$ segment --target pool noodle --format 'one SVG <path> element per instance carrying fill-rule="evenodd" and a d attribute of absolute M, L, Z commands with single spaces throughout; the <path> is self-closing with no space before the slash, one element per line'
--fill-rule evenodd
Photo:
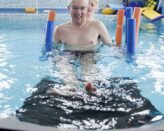
<path fill-rule="evenodd" d="M 48 52 L 52 50 L 52 45 L 53 33 L 55 26 L 55 22 L 54 24 L 55 18 L 55 11 L 49 11 L 48 16 L 47 26 L 46 30 L 45 45 L 46 52 L 47 50 Z"/>
<path fill-rule="evenodd" d="M 125 11 L 126 18 L 126 22 L 125 27 L 126 25 L 126 30 L 125 35 L 126 33 L 125 38 L 125 43 L 127 43 L 127 36 L 128 38 L 127 34 L 128 30 L 127 28 L 128 24 L 127 26 L 127 21 L 129 18 L 133 18 L 132 17 L 133 8 L 131 7 L 126 7 L 126 13 Z"/>
<path fill-rule="evenodd" d="M 127 36 L 127 52 L 128 54 L 132 54 L 132 56 L 135 52 L 135 45 L 136 37 L 135 39 L 136 35 L 135 32 L 136 34 L 136 20 L 133 18 L 129 18 L 127 21 L 127 31 L 128 29 Z"/>
<path fill-rule="evenodd" d="M 133 18 L 137 19 L 136 20 L 136 44 L 138 40 L 138 34 L 140 25 L 141 17 L 142 9 L 139 7 L 135 7 L 134 10 L 133 14 Z"/>
<path fill-rule="evenodd" d="M 118 17 L 116 29 L 116 34 L 115 38 L 117 46 L 121 46 L 122 36 L 123 25 L 124 17 L 125 10 L 119 10 L 118 13 Z"/>

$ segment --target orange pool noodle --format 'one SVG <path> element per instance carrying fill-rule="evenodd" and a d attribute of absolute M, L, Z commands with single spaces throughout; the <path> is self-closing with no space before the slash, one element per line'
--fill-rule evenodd
<path fill-rule="evenodd" d="M 116 32 L 116 43 L 119 48 L 121 46 L 122 38 L 122 27 L 117 27 Z"/>
<path fill-rule="evenodd" d="M 55 19 L 56 14 L 55 11 L 51 11 L 53 10 L 49 11 L 48 17 L 48 21 L 54 21 Z"/>
<path fill-rule="evenodd" d="M 140 25 L 141 17 L 142 9 L 139 7 L 135 7 L 134 10 L 133 14 L 133 18 L 137 19 L 136 20 L 136 43 L 138 40 L 138 34 Z"/>
<path fill-rule="evenodd" d="M 115 38 L 117 46 L 120 46 L 121 45 L 122 37 L 122 32 L 123 28 L 122 30 L 123 26 L 124 16 L 125 10 L 119 10 L 118 13 L 117 21 L 116 30 L 116 34 Z"/>

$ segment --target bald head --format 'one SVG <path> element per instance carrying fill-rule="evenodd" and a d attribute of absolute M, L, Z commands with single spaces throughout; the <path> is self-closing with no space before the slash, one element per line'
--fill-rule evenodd
<path fill-rule="evenodd" d="M 70 3 L 71 4 L 68 6 L 77 5 L 80 4 L 78 5 L 88 6 L 89 4 L 89 0 L 71 0 Z"/>

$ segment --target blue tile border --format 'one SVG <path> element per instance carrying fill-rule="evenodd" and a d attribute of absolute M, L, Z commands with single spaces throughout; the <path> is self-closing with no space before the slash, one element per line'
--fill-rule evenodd
<path fill-rule="evenodd" d="M 70 11 L 66 8 L 39 8 L 37 9 L 36 7 L 37 12 L 34 13 L 46 13 L 50 10 L 54 10 L 57 12 L 55 13 L 62 14 L 68 14 L 69 12 Z M 25 8 L 0 8 L 0 14 L 9 13 L 13 14 L 14 13 L 26 13 L 25 10 Z M 97 12 L 97 14 L 101 14 L 101 10 L 100 8 Z"/>
<path fill-rule="evenodd" d="M 50 10 L 54 10 L 57 12 L 55 13 L 64 14 L 68 14 L 68 9 L 64 8 L 40 8 L 36 9 L 38 11 L 35 13 L 46 13 L 46 11 Z M 0 13 L 26 13 L 25 10 L 25 8 L 0 8 Z"/>

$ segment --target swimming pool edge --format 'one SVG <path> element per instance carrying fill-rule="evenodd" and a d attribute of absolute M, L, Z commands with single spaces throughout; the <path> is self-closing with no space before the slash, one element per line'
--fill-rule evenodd
<path fill-rule="evenodd" d="M 6 130 L 20 130 L 37 131 L 43 131 L 47 130 L 50 131 L 54 131 L 55 128 L 55 131 L 65 131 L 66 128 L 59 128 L 47 126 L 43 126 L 29 123 L 25 122 L 23 122 L 19 121 L 16 117 L 12 116 L 11 117 L 7 117 L 7 118 L 0 119 L 0 131 L 1 129 Z M 152 131 L 163 130 L 164 128 L 164 120 L 160 120 L 162 121 L 159 121 L 155 123 L 149 124 L 136 128 L 119 129 L 113 129 L 113 131 Z M 73 131 L 77 131 L 81 130 L 82 131 L 81 129 L 72 129 L 70 128 L 66 130 L 70 131 L 68 130 Z"/>

